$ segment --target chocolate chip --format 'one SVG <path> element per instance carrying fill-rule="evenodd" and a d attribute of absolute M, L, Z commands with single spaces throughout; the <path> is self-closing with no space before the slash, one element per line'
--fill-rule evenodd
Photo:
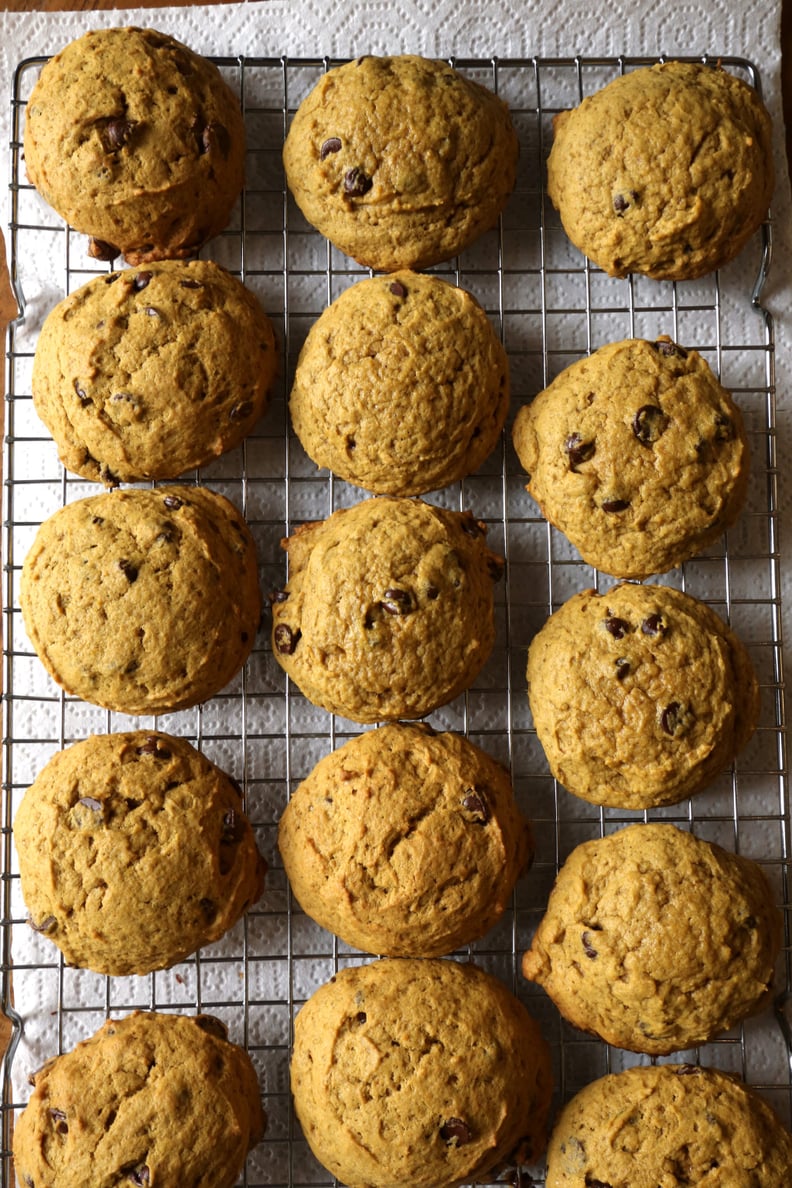
<path fill-rule="evenodd" d="M 236 849 L 244 835 L 244 825 L 241 817 L 232 809 L 223 815 L 220 843 L 219 864 L 220 875 L 224 876 L 230 872 L 235 863 Z"/>
<path fill-rule="evenodd" d="M 88 395 L 80 380 L 74 379 L 73 386 L 75 391 L 82 404 L 86 405 L 94 403 Z"/>
<path fill-rule="evenodd" d="M 148 317 L 153 318 L 161 318 L 162 316 L 161 312 L 156 308 L 152 306 L 148 306 L 144 308 L 144 312 Z"/>
<path fill-rule="evenodd" d="M 276 650 L 281 654 L 290 655 L 294 653 L 298 642 L 301 636 L 301 632 L 298 628 L 295 632 L 287 624 L 279 624 L 274 631 L 274 641 Z"/>
<path fill-rule="evenodd" d="M 625 620 L 609 614 L 603 622 L 605 629 L 617 640 L 624 638 L 631 630 L 630 624 Z"/>
<path fill-rule="evenodd" d="M 172 752 L 165 747 L 160 739 L 151 736 L 147 741 L 136 748 L 137 755 L 152 755 L 162 760 L 169 760 L 172 756 Z"/>
<path fill-rule="evenodd" d="M 693 714 L 678 702 L 674 701 L 662 710 L 660 720 L 663 731 L 672 737 L 683 735 L 693 722 Z"/>
<path fill-rule="evenodd" d="M 110 119 L 99 134 L 106 152 L 115 152 L 122 148 L 128 141 L 135 126 L 135 122 L 120 117 Z"/>
<path fill-rule="evenodd" d="M 269 599 L 272 604 L 286 602 L 289 597 L 289 592 L 282 589 L 276 589 L 269 594 Z"/>
<path fill-rule="evenodd" d="M 485 792 L 482 788 L 477 785 L 474 789 L 467 790 L 462 802 L 464 808 L 473 815 L 472 817 L 473 823 L 485 825 L 490 819 L 490 815 Z"/>
<path fill-rule="evenodd" d="M 344 190 L 346 194 L 355 197 L 364 196 L 372 187 L 373 181 L 363 170 L 358 167 L 353 167 L 345 173 L 344 182 Z"/>
<path fill-rule="evenodd" d="M 210 123 L 201 128 L 199 143 L 199 150 L 202 154 L 210 152 L 217 147 L 223 156 L 227 159 L 231 146 L 231 137 L 225 126 L 219 123 Z"/>
<path fill-rule="evenodd" d="M 686 1063 L 677 1068 L 675 1071 L 677 1076 L 695 1075 L 699 1074 L 701 1071 L 700 1067 L 692 1064 Z"/>
<path fill-rule="evenodd" d="M 399 588 L 389 588 L 384 591 L 384 595 L 380 605 L 389 615 L 398 616 L 410 614 L 414 610 L 412 596 L 410 592 Z"/>
<path fill-rule="evenodd" d="M 598 954 L 597 950 L 591 945 L 591 933 L 585 930 L 582 934 L 581 939 L 584 951 L 586 956 L 591 959 L 597 958 Z"/>
<path fill-rule="evenodd" d="M 613 196 L 613 209 L 617 214 L 621 214 L 630 207 L 630 203 L 622 193 L 618 193 Z"/>
<path fill-rule="evenodd" d="M 337 137 L 329 137 L 321 146 L 319 156 L 322 161 L 330 154 L 338 153 L 342 147 L 342 141 Z"/>
<path fill-rule="evenodd" d="M 141 271 L 135 275 L 132 284 L 132 286 L 135 291 L 140 291 L 146 287 L 150 282 L 153 276 L 152 271 Z"/>
<path fill-rule="evenodd" d="M 463 1120 L 457 1117 L 451 1117 L 442 1125 L 439 1132 L 441 1139 L 450 1146 L 460 1146 L 470 1142 L 473 1136 L 469 1125 Z"/>
<path fill-rule="evenodd" d="M 137 1163 L 133 1165 L 126 1165 L 120 1169 L 121 1174 L 125 1176 L 131 1184 L 138 1186 L 146 1186 L 150 1184 L 150 1170 L 146 1164 Z"/>
<path fill-rule="evenodd" d="M 630 505 L 628 501 L 618 498 L 613 498 L 602 501 L 601 509 L 608 514 L 613 514 L 622 512 L 628 509 Z"/>
<path fill-rule="evenodd" d="M 89 238 L 88 253 L 91 258 L 106 262 L 111 262 L 117 258 L 121 253 L 119 248 L 107 242 L 94 237 Z M 109 277 L 106 283 L 112 283 Z"/>
<path fill-rule="evenodd" d="M 716 418 L 714 436 L 715 440 L 720 442 L 734 440 L 735 432 L 733 421 L 728 415 L 721 413 Z"/>
<path fill-rule="evenodd" d="M 253 410 L 253 405 L 251 401 L 243 401 L 233 406 L 229 413 L 229 419 L 235 421 L 240 421 L 248 418 Z"/>
<path fill-rule="evenodd" d="M 667 337 L 662 337 L 652 344 L 662 357 L 672 357 L 676 356 L 682 359 L 687 358 L 687 351 L 676 344 Z"/>
<path fill-rule="evenodd" d="M 91 797 L 80 797 L 77 803 L 89 809 L 93 812 L 98 813 L 102 812 L 103 805 L 98 799 Z"/>
<path fill-rule="evenodd" d="M 208 898 L 201 898 L 199 901 L 199 906 L 207 924 L 213 923 L 217 916 L 217 906 L 215 902 Z"/>
<path fill-rule="evenodd" d="M 591 458 L 595 452 L 595 444 L 593 440 L 584 441 L 579 433 L 574 432 L 564 441 L 564 448 L 568 457 L 570 469 L 574 471 L 583 463 Z"/>
<path fill-rule="evenodd" d="M 631 666 L 629 660 L 624 657 L 620 657 L 615 660 L 616 668 L 616 678 L 620 681 L 624 680 L 631 670 Z"/>
<path fill-rule="evenodd" d="M 177 510 L 183 506 L 183 502 L 182 499 L 174 495 L 166 495 L 163 500 L 165 507 L 171 510 Z"/>
<path fill-rule="evenodd" d="M 57 922 L 55 916 L 49 915 L 43 919 L 39 924 L 35 923 L 32 918 L 28 918 L 28 923 L 33 930 L 39 933 L 46 935 L 51 933 L 57 929 Z"/>
<path fill-rule="evenodd" d="M 193 290 L 201 289 L 205 286 L 200 282 L 192 279 L 184 279 L 179 281 L 180 287 Z"/>
<path fill-rule="evenodd" d="M 612 1188 L 611 1184 L 592 1177 L 587 1173 L 585 1179 L 585 1188 Z"/>
<path fill-rule="evenodd" d="M 666 629 L 666 625 L 662 617 L 659 613 L 653 613 L 643 620 L 641 627 L 642 633 L 650 637 L 654 637 L 665 634 Z"/>
<path fill-rule="evenodd" d="M 365 1011 L 360 1011 L 356 1016 L 355 1020 L 358 1025 L 364 1024 L 367 1020 L 367 1015 Z"/>
<path fill-rule="evenodd" d="M 125 576 L 130 584 L 134 583 L 138 577 L 138 569 L 132 562 L 125 558 L 123 558 L 118 561 L 118 567 Z"/>
<path fill-rule="evenodd" d="M 433 586 L 429 586 L 426 590 L 426 595 L 427 599 L 432 601 L 436 600 L 439 596 L 439 590 Z"/>
<path fill-rule="evenodd" d="M 407 291 L 404 285 L 397 281 L 393 281 L 389 287 L 391 293 L 400 298 L 405 298 L 407 295 Z"/>
<path fill-rule="evenodd" d="M 662 436 L 669 424 L 669 418 L 658 405 L 644 405 L 636 412 L 632 425 L 634 435 L 642 445 L 651 446 Z"/>
<path fill-rule="evenodd" d="M 228 1036 L 228 1032 L 224 1023 L 214 1016 L 202 1014 L 195 1017 L 195 1022 L 198 1027 L 206 1033 L 222 1040 L 227 1040 Z"/>
<path fill-rule="evenodd" d="M 65 1112 L 56 1108 L 50 1108 L 48 1112 L 50 1117 L 55 1124 L 55 1128 L 56 1132 L 63 1135 L 67 1134 L 69 1129 L 67 1121 L 67 1116 Z"/>

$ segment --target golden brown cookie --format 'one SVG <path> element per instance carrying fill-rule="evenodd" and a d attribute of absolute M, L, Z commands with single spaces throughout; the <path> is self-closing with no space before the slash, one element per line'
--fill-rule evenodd
<path fill-rule="evenodd" d="M 419 500 L 378 497 L 334 513 L 325 521 L 303 525 L 283 543 L 289 558 L 289 579 L 284 589 L 272 594 L 272 646 L 276 659 L 306 697 L 316 705 L 360 723 L 424 716 L 468 688 L 490 655 L 495 640 L 493 582 L 502 572 L 503 561 L 487 548 L 484 527 L 471 514 L 448 511 Z"/>
<path fill-rule="evenodd" d="M 94 278 L 58 304 L 46 317 L 36 345 L 31 388 L 36 411 L 55 440 L 64 466 L 83 477 L 112 486 L 124 482 L 175 477 L 201 466 L 240 443 L 263 413 L 278 364 L 272 325 L 253 294 L 228 272 L 210 261 L 165 261 Z"/>
<path fill-rule="evenodd" d="M 260 618 L 260 598 L 254 540 L 241 514 L 225 497 L 202 487 L 170 486 L 157 489 L 119 489 L 70 503 L 42 522 L 23 565 L 19 599 L 29 639 L 51 676 L 68 691 L 92 703 L 128 714 L 167 713 L 200 703 L 221 690 L 242 667 L 252 647 Z"/>
<path fill-rule="evenodd" d="M 255 1070 L 245 1050 L 228 1041 L 225 1026 L 213 1017 L 136 1012 L 120 1020 L 109 1020 L 89 1039 L 47 1063 L 32 1079 L 35 1088 L 24 1111 L 16 1120 L 13 1140 L 14 1160 L 20 1184 L 28 1188 L 95 1188 L 112 1185 L 210 1186 L 228 1188 L 236 1183 L 248 1153 L 262 1138 L 266 1122 Z"/>
<path fill-rule="evenodd" d="M 545 1128 L 551 1093 L 551 1072 L 548 1048 L 535 1021 L 499 980 L 472 965 L 434 959 L 390 959 L 344 969 L 315 993 L 296 1016 L 290 1079 L 296 1112 L 310 1146 L 321 1163 L 348 1188 L 391 1188 L 395 1185 L 447 1188 L 484 1177 L 487 1172 L 542 1155 L 546 1140 Z"/>
<path fill-rule="evenodd" d="M 670 587 L 623 583 L 601 593 L 586 589 L 569 599 L 545 623 L 530 644 L 527 671 L 529 698 L 535 727 L 552 772 L 571 792 L 595 804 L 635 809 L 675 803 L 703 788 L 728 766 L 752 735 L 759 717 L 760 697 L 757 677 L 745 647 L 714 611 L 701 601 Z"/>
<path fill-rule="evenodd" d="M 792 1182 L 792 1137 L 760 1095 L 722 1071 L 687 1064 L 636 1067 L 600 1078 L 582 1089 L 565 1107 L 555 1123 L 548 1150 L 546 1188 L 655 1188 L 659 1185 L 721 1185 L 725 1188 L 779 1188 Z"/>
<path fill-rule="evenodd" d="M 141 974 L 173 965 L 203 945 L 218 940 L 260 896 L 266 867 L 245 814 L 238 785 L 185 740 L 159 732 L 134 731 L 89 737 L 54 755 L 25 793 L 13 822 L 22 892 L 34 928 L 56 943 L 68 964 L 112 975 Z"/>
<path fill-rule="evenodd" d="M 442 956 L 484 935 L 500 919 L 519 876 L 523 873 L 533 852 L 531 829 L 517 808 L 507 769 L 462 736 L 435 732 L 425 725 L 389 724 L 354 738 L 320 761 L 294 793 L 279 823 L 278 845 L 291 888 L 301 907 L 317 922 L 357 948 L 381 955 L 427 957 Z"/>
<path fill-rule="evenodd" d="M 507 356 L 483 308 L 471 294 L 436 277 L 403 270 L 389 276 L 366 279 L 345 290 L 314 323 L 299 356 L 290 397 L 291 424 L 310 458 L 351 483 L 378 494 L 416 495 L 448 485 L 477 470 L 495 447 L 507 414 L 510 388 Z"/>
<path fill-rule="evenodd" d="M 782 940 L 782 918 L 762 869 L 754 862 L 666 823 L 634 824 L 604 837 L 579 844 L 561 866 L 544 915 L 522 964 L 523 976 L 542 985 L 564 1017 L 573 1025 L 619 1047 L 656 1056 L 702 1044 L 765 1006 Z"/>
<path fill-rule="evenodd" d="M 757 91 L 727 70 L 699 63 L 669 62 L 639 68 L 616 78 L 572 110 L 560 113 L 554 120 L 554 139 L 547 166 L 547 190 L 571 241 L 609 275 L 622 276 L 634 271 L 660 279 L 682 280 L 697 278 L 727 264 L 739 253 L 766 216 L 774 185 L 771 119 Z"/>
<path fill-rule="evenodd" d="M 68 44 L 43 67 L 25 110 L 24 149 L 27 176 L 44 199 L 76 230 L 92 237 L 91 254 L 107 260 L 122 253 L 130 264 L 190 255 L 227 225 L 244 180 L 245 130 L 239 102 L 214 65 L 171 37 L 151 29 L 109 28 L 92 30 Z"/>
<path fill-rule="evenodd" d="M 422 269 L 456 255 L 494 225 L 515 184 L 518 143 L 506 104 L 487 88 L 463 76 L 445 62 L 412 55 L 366 56 L 329 70 L 302 101 L 290 125 L 283 152 L 288 185 L 305 218 L 343 252 L 375 270 Z"/>
<path fill-rule="evenodd" d="M 586 562 L 616 577 L 640 578 L 676 567 L 717 539 L 737 519 L 746 498 L 749 472 L 749 446 L 740 410 L 699 353 L 680 347 L 664 335 L 654 342 L 630 339 L 607 345 L 570 366 L 518 413 L 512 430 L 516 452 L 530 479 L 527 488 L 548 520 L 568 537 Z"/>

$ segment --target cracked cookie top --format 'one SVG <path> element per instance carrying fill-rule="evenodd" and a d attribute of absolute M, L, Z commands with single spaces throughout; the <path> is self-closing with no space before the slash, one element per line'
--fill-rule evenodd
<path fill-rule="evenodd" d="M 92 30 L 70 43 L 44 65 L 25 110 L 24 148 L 27 176 L 42 196 L 71 227 L 91 237 L 90 253 L 105 261 L 121 254 L 133 265 L 157 259 L 188 256 L 227 225 L 244 180 L 245 132 L 240 105 L 215 65 L 171 37 L 157 31 L 131 27 Z"/>
<path fill-rule="evenodd" d="M 682 280 L 698 278 L 728 263 L 739 253 L 766 217 L 774 186 L 770 115 L 756 90 L 727 70 L 704 64 L 672 61 L 631 70 L 555 118 L 553 143 L 547 166 L 547 190 L 571 241 L 609 275 L 622 276 L 635 271 L 659 279 Z"/>
<path fill-rule="evenodd" d="M 409 55 L 377 57 L 369 55 L 329 70 L 299 105 L 282 150 L 288 185 L 305 218 L 343 252 L 374 270 L 423 269 L 455 255 L 494 225 L 515 184 L 518 143 L 506 104 L 487 88 L 459 73 L 445 62 Z"/>
<path fill-rule="evenodd" d="M 272 325 L 253 294 L 234 277 L 211 261 L 165 261 L 96 277 L 64 299 L 47 314 L 37 342 L 31 388 L 36 411 L 56 441 L 63 466 L 83 477 L 113 486 L 121 482 L 173 478 L 201 466 L 242 442 L 265 410 L 278 359 Z"/>

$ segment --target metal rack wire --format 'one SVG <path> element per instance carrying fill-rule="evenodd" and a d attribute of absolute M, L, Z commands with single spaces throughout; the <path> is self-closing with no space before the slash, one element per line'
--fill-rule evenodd
<path fill-rule="evenodd" d="M 247 1163 L 244 1185 L 326 1185 L 334 1182 L 312 1159 L 292 1115 L 287 1083 L 291 1019 L 302 1001 L 340 966 L 366 959 L 310 922 L 292 903 L 275 844 L 278 817 L 291 791 L 320 757 L 361 729 L 312 706 L 284 680 L 263 631 L 245 671 L 225 692 L 202 707 L 160 719 L 129 719 L 68 697 L 49 680 L 27 640 L 17 607 L 21 563 L 41 518 L 95 488 L 65 472 L 31 405 L 30 370 L 40 322 L 56 301 L 106 267 L 87 257 L 84 239 L 67 229 L 27 183 L 20 157 L 25 104 L 43 58 L 21 61 L 13 79 L 9 234 L 12 279 L 23 315 L 9 330 L 3 501 L 4 583 L 2 877 L 2 1004 L 15 1026 L 4 1068 L 2 1109 L 2 1184 L 12 1185 L 10 1142 L 14 1114 L 24 1105 L 26 1073 L 91 1033 L 108 1017 L 134 1008 L 213 1012 L 228 1024 L 231 1038 L 247 1046 L 259 1074 L 270 1127 Z M 475 293 L 500 331 L 510 357 L 514 411 L 568 364 L 611 339 L 664 334 L 700 350 L 743 409 L 752 445 L 753 471 L 747 507 L 728 538 L 662 580 L 705 599 L 734 626 L 749 647 L 763 687 L 763 715 L 756 736 L 734 767 L 694 800 L 647 814 L 598 809 L 567 794 L 550 776 L 530 721 L 524 679 L 526 645 L 549 613 L 578 589 L 608 586 L 543 519 L 529 497 L 506 431 L 501 447 L 476 475 L 427 497 L 448 507 L 471 508 L 489 525 L 489 543 L 506 554 L 508 579 L 497 596 L 498 640 L 492 658 L 470 691 L 430 719 L 437 728 L 459 730 L 511 766 L 517 798 L 535 826 L 538 858 L 499 927 L 463 953 L 505 980 L 540 1020 L 553 1047 L 559 1101 L 598 1075 L 639 1060 L 575 1032 L 561 1021 L 547 998 L 519 976 L 519 960 L 542 913 L 557 866 L 576 843 L 639 818 L 673 820 L 761 862 L 787 918 L 777 1007 L 697 1051 L 673 1056 L 737 1072 L 762 1092 L 789 1126 L 792 1115 L 790 833 L 782 660 L 773 323 L 759 302 L 771 248 L 769 225 L 724 273 L 686 284 L 607 278 L 572 249 L 544 192 L 543 171 L 553 115 L 646 59 L 455 60 L 456 67 L 500 93 L 510 105 L 522 146 L 517 186 L 500 224 L 457 260 L 434 270 Z M 12 837 L 13 813 L 26 787 L 53 752 L 88 733 L 155 727 L 186 736 L 239 780 L 270 871 L 264 898 L 225 939 L 170 971 L 143 978 L 106 978 L 65 967 L 52 945 L 26 927 Z M 204 251 L 256 291 L 276 326 L 282 347 L 282 369 L 270 409 L 245 444 L 193 477 L 231 497 L 246 515 L 257 541 L 263 590 L 282 585 L 285 561 L 278 542 L 297 524 L 358 501 L 364 494 L 312 466 L 289 429 L 286 401 L 296 356 L 310 324 L 344 288 L 367 274 L 307 226 L 286 191 L 279 154 L 291 115 L 330 59 L 215 59 L 242 101 L 248 134 L 247 186 L 230 228 Z M 758 70 L 742 58 L 720 62 L 759 89 Z M 534 1184 L 543 1183 L 542 1167 L 529 1169 Z"/>

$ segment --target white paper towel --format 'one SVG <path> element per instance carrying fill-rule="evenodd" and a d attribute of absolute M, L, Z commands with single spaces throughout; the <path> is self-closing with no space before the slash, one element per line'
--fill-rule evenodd
<path fill-rule="evenodd" d="M 775 318 L 781 505 L 787 520 L 792 498 L 783 463 L 790 438 L 788 387 L 792 355 L 790 199 L 781 110 L 779 25 L 780 3 L 760 0 L 749 8 L 734 0 L 627 2 L 620 0 L 560 0 L 551 7 L 506 0 L 385 0 L 374 2 L 271 0 L 243 5 L 85 13 L 0 13 L 0 76 L 6 98 L 0 107 L 0 170 L 8 171 L 11 74 L 21 58 L 55 51 L 88 28 L 122 24 L 149 25 L 173 34 L 196 50 L 211 55 L 351 57 L 365 52 L 415 52 L 442 57 L 499 58 L 698 54 L 747 57 L 760 68 L 764 96 L 774 118 L 778 186 L 773 205 L 775 255 L 763 299 Z M 203 967 L 200 990 L 208 1003 L 234 1000 L 243 981 L 249 1001 L 261 1000 L 245 1015 L 249 1041 L 272 1050 L 256 1052 L 274 1128 L 268 1144 L 251 1163 L 249 1183 L 304 1182 L 315 1170 L 299 1144 L 288 1152 L 285 1058 L 289 1035 L 287 1003 L 310 991 L 337 956 L 325 935 L 307 929 L 303 947 L 318 959 L 289 967 L 236 959 L 246 944 L 250 954 L 258 943 L 241 926 L 214 952 L 220 959 Z M 15 1065 L 16 1091 L 24 1097 L 23 1075 L 51 1053 L 53 1041 L 68 1046 L 94 1029 L 114 1005 L 193 1007 L 196 990 L 196 970 L 188 964 L 153 980 L 117 979 L 108 989 L 104 979 L 68 969 L 54 977 L 19 968 L 15 979 L 16 1002 L 26 1016 L 26 1039 Z M 722 1065 L 734 1058 L 735 1070 L 757 1082 L 789 1121 L 788 1058 L 778 1032 L 766 1018 L 748 1026 L 745 1046 L 705 1050 L 701 1059 Z M 572 1045 L 574 1066 L 558 1070 L 570 1086 L 604 1070 L 598 1048 L 584 1043 Z M 699 809 L 704 833 L 729 844 L 729 822 L 717 793 Z M 16 768 L 17 796 L 40 764 L 41 749 L 20 747 Z M 38 291 L 27 291 L 30 324 L 36 327 L 56 286 L 43 281 Z M 30 935 L 23 955 L 31 965 L 53 963 L 52 948 L 45 939 Z M 792 553 L 782 537 L 782 578 L 786 616 L 792 601 Z M 69 1006 L 68 1034 L 52 1036 L 52 1013 L 63 1001 Z M 103 714 L 76 716 L 73 734 L 106 727 Z M 745 828 L 742 845 L 761 854 L 767 832 Z M 235 770 L 234 749 L 214 740 L 213 758 Z M 313 752 L 306 743 L 303 775 L 327 747 L 322 740 Z M 192 720 L 160 722 L 161 728 L 193 733 Z M 228 1018 L 234 1038 L 240 1038 L 233 1010 L 216 1010 Z M 35 662 L 31 664 L 30 687 L 34 694 L 41 686 Z M 112 729 L 130 728 L 133 723 L 113 718 Z M 442 725 L 461 727 L 452 712 Z M 306 737 L 314 719 L 306 708 Z M 488 736 L 489 748 L 497 753 L 498 743 Z M 262 775 L 249 767 L 238 775 Z M 627 1058 L 615 1054 L 612 1067 Z M 317 732 L 325 729 L 317 713 Z"/>

